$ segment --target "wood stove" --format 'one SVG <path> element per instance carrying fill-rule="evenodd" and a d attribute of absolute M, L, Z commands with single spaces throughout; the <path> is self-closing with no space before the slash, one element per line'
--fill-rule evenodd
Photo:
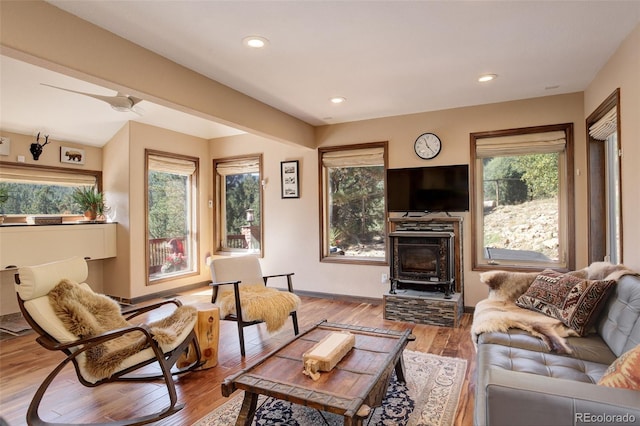
<path fill-rule="evenodd" d="M 389 234 L 392 248 L 390 281 L 391 285 L 390 293 L 395 294 L 397 289 L 409 289 L 427 291 L 444 291 L 447 300 L 455 292 L 454 279 L 454 233 L 450 232 L 418 231 L 410 230 L 406 231 L 396 231 Z"/>

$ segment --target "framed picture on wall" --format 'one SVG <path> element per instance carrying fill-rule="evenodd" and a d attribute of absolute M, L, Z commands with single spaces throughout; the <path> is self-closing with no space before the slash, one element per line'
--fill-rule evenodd
<path fill-rule="evenodd" d="M 86 163 L 85 162 L 85 152 L 83 149 L 64 147 L 60 147 L 60 163 L 82 164 Z"/>
<path fill-rule="evenodd" d="M 285 161 L 281 162 L 281 180 L 282 198 L 299 198 L 299 164 L 298 160 L 294 160 L 290 161 Z"/>

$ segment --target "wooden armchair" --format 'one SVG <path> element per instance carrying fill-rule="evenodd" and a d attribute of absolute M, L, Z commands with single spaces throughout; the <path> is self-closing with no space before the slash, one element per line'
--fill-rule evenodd
<path fill-rule="evenodd" d="M 34 266 L 20 268 L 15 277 L 18 301 L 22 315 L 39 336 L 35 340 L 46 349 L 62 351 L 67 356 L 44 380 L 36 392 L 27 412 L 27 423 L 31 425 L 58 425 L 41 419 L 38 411 L 41 401 L 52 382 L 65 366 L 72 362 L 79 382 L 84 386 L 93 387 L 115 381 L 141 381 L 164 380 L 169 398 L 169 405 L 156 413 L 110 423 L 93 423 L 100 424 L 134 425 L 150 423 L 171 415 L 183 408 L 183 404 L 178 404 L 176 391 L 172 375 L 190 371 L 201 365 L 199 347 L 193 330 L 196 321 L 195 308 L 182 306 L 178 300 L 170 300 L 129 310 L 122 316 L 118 304 L 106 296 L 94 293 L 85 282 L 89 270 L 84 259 L 77 257 L 71 259 Z M 141 314 L 169 304 L 175 305 L 173 312 L 161 321 L 135 325 L 127 321 Z M 180 356 L 187 350 L 196 352 L 196 360 L 184 368 L 171 370 Z M 134 374 L 138 369 L 157 362 L 162 374 Z M 92 331 L 103 328 L 107 329 L 97 335 Z M 116 328 L 108 329 L 111 323 L 120 325 Z M 168 331 L 177 333 L 172 336 Z"/>
<path fill-rule="evenodd" d="M 210 268 L 213 289 L 211 302 L 219 306 L 221 319 L 236 322 L 239 336 L 241 356 L 245 356 L 244 328 L 253 325 L 266 322 L 268 331 L 272 332 L 280 328 L 288 316 L 291 316 L 295 335 L 299 335 L 299 330 L 297 318 L 297 309 L 301 302 L 298 296 L 294 294 L 292 280 L 293 273 L 263 276 L 258 257 L 251 255 L 244 256 L 215 258 L 209 257 L 205 260 Z M 278 277 L 286 278 L 287 286 L 287 291 L 279 291 L 274 288 L 267 288 L 268 279 Z"/>

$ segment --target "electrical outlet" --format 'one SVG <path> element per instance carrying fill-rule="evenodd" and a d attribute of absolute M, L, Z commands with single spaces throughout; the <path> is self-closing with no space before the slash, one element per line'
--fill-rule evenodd
<path fill-rule="evenodd" d="M 386 273 L 382 273 L 381 276 L 381 283 L 384 284 L 386 283 L 388 279 L 388 275 Z"/>

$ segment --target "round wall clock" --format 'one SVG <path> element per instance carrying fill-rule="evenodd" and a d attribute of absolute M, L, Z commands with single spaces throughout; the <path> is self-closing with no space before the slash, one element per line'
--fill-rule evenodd
<path fill-rule="evenodd" d="M 424 133 L 417 138 L 414 144 L 414 148 L 415 152 L 420 158 L 425 159 L 431 159 L 435 157 L 440 153 L 442 146 L 441 140 L 438 136 L 433 133 Z"/>

